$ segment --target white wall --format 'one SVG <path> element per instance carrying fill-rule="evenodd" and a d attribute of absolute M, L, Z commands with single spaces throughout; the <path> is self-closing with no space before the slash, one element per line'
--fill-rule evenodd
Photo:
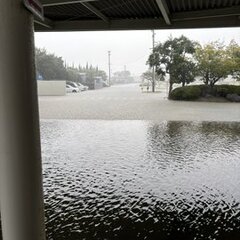
<path fill-rule="evenodd" d="M 66 95 L 66 81 L 58 80 L 60 81 L 44 81 L 40 80 L 42 81 L 37 81 L 38 83 L 38 95 L 41 96 L 61 96 Z"/>

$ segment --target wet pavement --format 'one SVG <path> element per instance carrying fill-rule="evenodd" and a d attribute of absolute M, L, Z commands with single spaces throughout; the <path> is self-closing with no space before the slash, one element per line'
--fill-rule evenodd
<path fill-rule="evenodd" d="M 161 120 L 178 121 L 240 121 L 240 107 L 239 103 L 231 103 L 227 102 L 223 103 L 207 102 L 197 102 L 169 101 L 166 97 L 166 89 L 164 85 L 160 90 L 160 93 L 142 93 L 138 84 L 130 84 L 128 85 L 121 85 L 92 91 L 88 91 L 79 93 L 56 97 L 50 96 L 39 97 L 40 115 L 40 119 L 91 119 L 114 120 L 150 120 L 157 121 Z"/>

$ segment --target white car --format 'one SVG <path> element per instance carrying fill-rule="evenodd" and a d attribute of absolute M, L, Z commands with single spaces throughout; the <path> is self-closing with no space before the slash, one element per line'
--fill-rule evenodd
<path fill-rule="evenodd" d="M 69 93 L 75 93 L 79 92 L 79 88 L 78 87 L 74 87 L 70 85 L 67 84 L 66 87 L 66 92 Z"/>
<path fill-rule="evenodd" d="M 88 90 L 88 86 L 86 86 L 80 83 L 77 83 L 78 87 L 80 90 L 80 91 L 84 91 Z"/>

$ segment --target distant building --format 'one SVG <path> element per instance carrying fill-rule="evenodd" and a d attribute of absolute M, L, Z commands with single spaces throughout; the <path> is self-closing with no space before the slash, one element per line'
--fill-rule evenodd
<path fill-rule="evenodd" d="M 119 71 L 114 73 L 112 78 L 111 80 L 113 84 L 121 84 L 132 83 L 134 82 L 134 78 L 131 75 L 130 71 L 125 70 L 123 71 Z"/>
<path fill-rule="evenodd" d="M 80 80 L 80 82 L 84 85 L 88 86 L 90 90 L 91 89 L 98 89 L 108 86 L 106 82 L 105 82 L 101 76 L 92 77 L 87 75 L 86 73 L 81 73 L 79 74 Z"/>

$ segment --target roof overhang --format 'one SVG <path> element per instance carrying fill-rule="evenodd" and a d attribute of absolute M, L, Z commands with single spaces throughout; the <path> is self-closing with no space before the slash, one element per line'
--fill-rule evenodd
<path fill-rule="evenodd" d="M 35 31 L 90 31 L 113 30 L 136 30 L 159 29 L 173 29 L 196 28 L 234 27 L 240 27 L 240 1 L 236 0 L 229 1 L 223 0 L 194 0 L 192 1 L 186 0 L 101 0 L 42 0 L 44 11 L 44 20 L 35 19 Z"/>

